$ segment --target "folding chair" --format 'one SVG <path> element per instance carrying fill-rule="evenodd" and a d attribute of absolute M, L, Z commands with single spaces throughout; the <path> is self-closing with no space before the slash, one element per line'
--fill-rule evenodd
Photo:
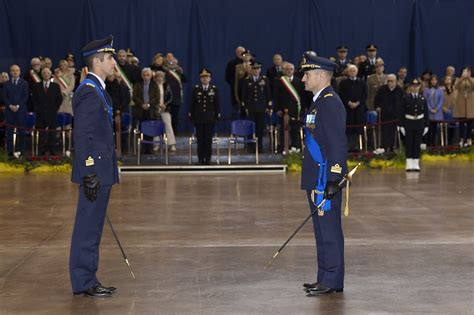
<path fill-rule="evenodd" d="M 250 143 L 255 143 L 256 164 L 259 164 L 259 160 L 258 143 L 259 139 L 255 135 L 255 122 L 248 120 L 237 120 L 231 122 L 231 134 L 229 138 L 228 153 L 228 164 L 231 164 L 231 150 L 232 144 L 243 143 L 245 144 Z"/>
<path fill-rule="evenodd" d="M 168 165 L 168 150 L 167 139 L 166 135 L 165 126 L 163 122 L 158 120 L 147 120 L 149 121 L 144 121 L 140 123 L 139 128 L 139 136 L 137 141 L 138 155 L 137 161 L 137 165 L 140 165 L 141 161 L 141 144 L 160 144 L 160 150 L 162 153 L 162 145 L 166 146 L 165 147 L 165 164 Z M 150 137 L 160 137 L 160 139 L 156 141 L 154 140 L 143 140 L 144 135 Z"/>

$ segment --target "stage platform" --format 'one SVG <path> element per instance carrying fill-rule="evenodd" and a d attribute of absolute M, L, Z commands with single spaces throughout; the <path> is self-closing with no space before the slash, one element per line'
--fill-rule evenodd
<path fill-rule="evenodd" d="M 315 280 L 316 261 L 315 242 L 311 224 L 306 225 L 268 269 L 263 270 L 267 261 L 307 215 L 309 211 L 305 193 L 299 189 L 300 175 L 295 173 L 255 174 L 159 174 L 148 176 L 121 172 L 121 184 L 113 187 L 108 212 L 138 279 L 132 279 L 108 227 L 104 227 L 98 276 L 103 284 L 117 286 L 119 291 L 111 299 L 97 299 L 72 296 L 68 271 L 69 246 L 76 208 L 78 186 L 70 183 L 70 174 L 0 174 L 0 315 L 75 314 L 136 315 L 153 314 L 348 314 L 473 314 L 474 264 L 474 164 L 458 162 L 454 165 L 424 167 L 421 173 L 406 173 L 402 170 L 383 170 L 363 169 L 355 175 L 351 191 L 350 215 L 343 218 L 346 270 L 344 293 L 317 298 L 306 297 L 301 286 L 303 282 Z"/>

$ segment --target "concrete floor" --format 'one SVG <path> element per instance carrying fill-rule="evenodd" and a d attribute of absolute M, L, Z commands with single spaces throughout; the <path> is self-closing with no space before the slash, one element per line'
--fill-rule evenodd
<path fill-rule="evenodd" d="M 315 279 L 315 246 L 310 223 L 306 226 L 267 271 L 263 269 L 269 258 L 308 213 L 305 195 L 299 189 L 299 174 L 277 175 L 123 175 L 121 184 L 113 188 L 109 213 L 136 273 L 138 280 L 132 280 L 109 230 L 106 225 L 102 243 L 99 276 L 103 284 L 118 286 L 119 292 L 111 299 L 97 299 L 71 296 L 68 272 L 68 253 L 78 187 L 69 182 L 69 175 L 0 175 L 0 314 L 474 314 L 474 164 L 459 164 L 454 166 L 427 167 L 419 174 L 407 174 L 400 170 L 384 171 L 363 169 L 356 175 L 351 191 L 351 215 L 343 219 L 346 242 L 346 278 L 344 294 L 309 299 L 301 289 L 301 283 Z"/>

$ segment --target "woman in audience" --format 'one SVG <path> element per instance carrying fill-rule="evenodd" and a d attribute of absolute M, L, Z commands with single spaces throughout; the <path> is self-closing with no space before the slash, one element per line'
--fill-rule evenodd
<path fill-rule="evenodd" d="M 429 80 L 427 88 L 425 89 L 423 93 L 428 105 L 430 123 L 429 130 L 427 137 L 427 144 L 430 146 L 436 146 L 438 141 L 438 133 L 439 135 L 438 127 L 439 121 L 443 120 L 443 113 L 442 108 L 445 100 L 443 92 L 439 85 L 438 78 L 436 75 L 432 75 Z"/>
<path fill-rule="evenodd" d="M 443 91 L 445 100 L 443 106 L 443 120 L 451 120 L 453 117 L 453 111 L 455 102 L 456 92 L 454 88 L 454 78 L 451 76 L 445 76 L 443 82 L 443 86 L 441 87 Z M 448 133 L 447 138 L 448 145 L 452 143 L 453 136 L 454 136 L 450 129 L 448 129 Z"/>
<path fill-rule="evenodd" d="M 472 134 L 474 114 L 474 80 L 472 76 L 471 68 L 470 66 L 466 66 L 461 69 L 461 75 L 455 83 L 455 88 L 457 91 L 453 113 L 454 117 L 462 120 L 460 123 L 460 146 L 472 146 Z"/>
<path fill-rule="evenodd" d="M 168 84 L 165 80 L 165 72 L 161 71 L 157 71 L 154 76 L 154 80 L 158 88 L 159 94 L 159 114 L 164 124 L 165 124 L 166 134 L 170 151 L 176 151 L 176 142 L 174 134 L 172 127 L 170 109 L 170 104 L 172 101 L 173 97 L 171 89 Z M 158 151 L 158 146 L 153 149 Z"/>

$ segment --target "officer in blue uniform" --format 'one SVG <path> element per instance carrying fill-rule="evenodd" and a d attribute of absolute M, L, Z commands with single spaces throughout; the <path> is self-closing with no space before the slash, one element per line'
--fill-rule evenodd
<path fill-rule="evenodd" d="M 99 247 L 110 193 L 112 185 L 119 182 L 114 140 L 112 118 L 112 104 L 111 99 L 105 89 L 105 78 L 114 73 L 115 61 L 113 57 L 115 52 L 112 46 L 113 38 L 110 34 L 107 38 L 90 42 L 81 50 L 89 71 L 86 78 L 77 89 L 72 100 L 75 123 L 74 131 L 75 155 L 73 163 L 72 182 L 79 184 L 79 197 L 74 228 L 72 236 L 69 267 L 73 293 L 77 295 L 100 297 L 111 297 L 116 288 L 102 286 L 96 276 L 99 259 Z"/>
<path fill-rule="evenodd" d="M 326 196 L 329 200 L 320 211 L 312 217 L 316 241 L 318 270 L 316 282 L 303 284 L 308 296 L 319 296 L 343 291 L 344 283 L 344 241 L 341 223 L 341 201 L 342 195 L 338 187 L 339 182 L 347 171 L 346 159 L 347 155 L 347 142 L 345 133 L 346 115 L 344 106 L 340 98 L 334 91 L 330 84 L 333 72 L 337 68 L 337 64 L 325 58 L 319 57 L 314 52 L 310 51 L 304 54 L 304 61 L 300 68 L 304 72 L 303 81 L 306 89 L 314 94 L 312 103 L 307 112 L 305 119 L 305 146 L 302 169 L 301 189 L 306 190 L 311 212 L 315 210 L 317 206 Z"/>

